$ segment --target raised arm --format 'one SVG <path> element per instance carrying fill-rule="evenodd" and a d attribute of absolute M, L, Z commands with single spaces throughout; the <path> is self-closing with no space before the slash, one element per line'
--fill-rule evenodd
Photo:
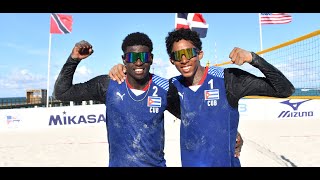
<path fill-rule="evenodd" d="M 71 53 L 66 62 L 63 66 L 55 83 L 54 88 L 54 95 L 56 99 L 64 101 L 77 101 L 96 100 L 104 103 L 105 99 L 106 91 L 110 80 L 109 76 L 105 75 L 98 76 L 86 82 L 82 83 L 74 84 L 72 83 L 74 74 L 77 67 L 81 60 L 85 59 L 93 53 L 92 45 L 85 41 L 81 41 L 76 43 Z"/>
<path fill-rule="evenodd" d="M 254 96 L 252 95 L 275 97 L 281 98 L 285 98 L 290 96 L 294 93 L 295 89 L 291 82 L 286 78 L 284 74 L 257 54 L 238 48 L 239 49 L 234 49 L 230 55 L 230 57 L 235 64 L 241 65 L 246 62 L 259 69 L 263 73 L 265 77 L 258 77 L 250 73 L 237 68 L 226 68 L 224 72 L 228 101 L 232 107 L 237 107 L 239 99 L 246 96 Z"/>

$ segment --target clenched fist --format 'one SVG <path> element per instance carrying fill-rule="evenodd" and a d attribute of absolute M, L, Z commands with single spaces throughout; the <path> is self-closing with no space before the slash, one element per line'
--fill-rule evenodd
<path fill-rule="evenodd" d="M 83 40 L 75 44 L 74 49 L 73 47 L 71 55 L 72 59 L 76 60 L 80 60 L 79 61 L 86 58 L 92 54 L 94 52 L 92 46 L 89 42 Z"/>
<path fill-rule="evenodd" d="M 252 62 L 252 56 L 251 52 L 245 50 L 237 47 L 235 47 L 231 52 L 229 55 L 229 58 L 231 58 L 231 61 L 233 64 L 242 65 L 246 62 L 248 63 Z"/>

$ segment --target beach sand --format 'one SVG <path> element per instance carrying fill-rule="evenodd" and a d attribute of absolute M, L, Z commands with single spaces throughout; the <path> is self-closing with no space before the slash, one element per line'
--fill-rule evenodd
<path fill-rule="evenodd" d="M 106 130 L 104 125 L 92 125 L 94 126 L 80 127 L 52 128 L 28 130 L 10 130 L 0 132 L 0 167 L 36 167 L 40 166 L 47 167 L 104 167 L 108 165 L 108 146 L 106 134 Z M 239 127 L 239 131 L 244 139 L 244 143 L 240 158 L 243 167 L 306 167 L 310 166 L 315 167 L 320 167 L 320 156 L 317 152 L 320 147 L 320 121 L 300 120 L 274 121 L 245 120 L 240 122 Z M 173 121 L 172 119 L 165 122 L 166 133 L 165 156 L 168 167 L 180 167 L 179 136 L 179 130 L 180 120 Z"/>

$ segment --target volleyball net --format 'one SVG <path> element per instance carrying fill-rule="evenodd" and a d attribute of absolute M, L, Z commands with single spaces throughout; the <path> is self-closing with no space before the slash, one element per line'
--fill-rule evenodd
<path fill-rule="evenodd" d="M 258 52 L 255 52 L 263 57 L 263 58 L 276 67 L 290 80 L 296 89 L 295 93 L 288 99 L 320 99 L 320 34 L 320 30 L 318 30 L 305 35 L 286 42 Z M 258 76 L 263 76 L 263 74 L 257 69 L 248 64 L 243 65 L 238 67 Z M 228 61 L 220 64 L 215 64 L 215 66 L 224 66 L 232 63 Z M 245 98 L 265 98 L 267 97 L 255 96 L 248 96 Z"/>

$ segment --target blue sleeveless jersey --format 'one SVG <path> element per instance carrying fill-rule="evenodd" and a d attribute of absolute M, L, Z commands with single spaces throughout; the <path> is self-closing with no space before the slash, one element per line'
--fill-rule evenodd
<path fill-rule="evenodd" d="M 109 148 L 109 167 L 147 167 L 151 166 L 162 167 L 166 167 L 166 162 L 164 158 L 164 113 L 167 103 L 168 80 L 153 74 L 151 83 L 148 90 L 137 97 L 127 86 L 125 82 L 119 85 L 116 81 L 110 81 L 106 98 L 106 119 Z"/>
<path fill-rule="evenodd" d="M 177 88 L 181 104 L 181 117 L 180 138 L 181 152 L 182 166 L 187 167 L 221 167 L 240 166 L 239 159 L 234 157 L 237 131 L 239 118 L 239 114 L 237 109 L 230 106 L 227 100 L 224 79 L 224 73 L 223 68 L 215 67 L 210 67 L 206 78 L 203 83 L 195 93 L 194 91 L 177 81 L 183 78 L 182 76 L 174 77 L 172 82 Z"/>

